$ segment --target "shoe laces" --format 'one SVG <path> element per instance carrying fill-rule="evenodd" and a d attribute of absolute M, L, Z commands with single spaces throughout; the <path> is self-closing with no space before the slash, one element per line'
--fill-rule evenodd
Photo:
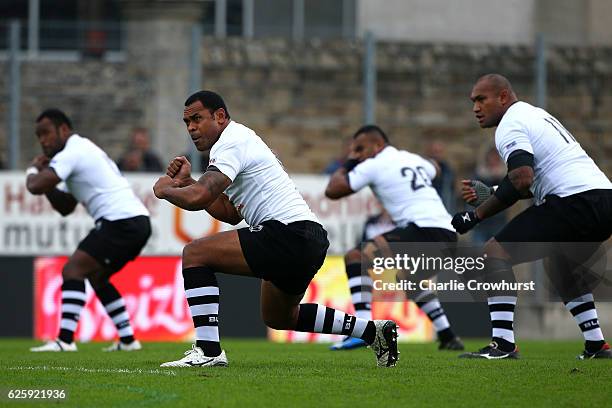
<path fill-rule="evenodd" d="M 184 353 L 185 356 L 190 356 L 190 355 L 195 353 L 196 354 L 200 354 L 199 350 L 197 348 L 196 344 L 192 344 L 192 348 Z"/>

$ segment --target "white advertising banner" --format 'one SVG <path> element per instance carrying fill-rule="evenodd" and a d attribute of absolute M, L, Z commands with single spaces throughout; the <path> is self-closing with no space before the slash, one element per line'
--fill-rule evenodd
<path fill-rule="evenodd" d="M 68 255 L 74 251 L 81 239 L 85 237 L 94 223 L 81 205 L 70 215 L 63 217 L 54 211 L 45 197 L 32 195 L 25 189 L 25 176 L 23 172 L 0 172 L 0 255 Z M 194 239 L 233 227 L 215 220 L 204 211 L 194 212 L 185 211 L 154 197 L 152 187 L 158 175 L 138 173 L 126 176 L 132 187 L 151 213 L 153 234 L 143 253 L 149 255 L 180 255 L 185 244 Z M 331 245 L 328 254 L 342 254 L 348 249 L 356 245 L 361 235 L 363 225 L 368 215 L 377 212 L 378 202 L 368 190 L 337 201 L 328 200 L 323 193 L 328 180 L 327 176 L 309 175 L 293 175 L 297 187 L 328 232 Z"/>

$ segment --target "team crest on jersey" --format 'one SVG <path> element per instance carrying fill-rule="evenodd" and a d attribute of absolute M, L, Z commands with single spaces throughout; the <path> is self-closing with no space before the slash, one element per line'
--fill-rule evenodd
<path fill-rule="evenodd" d="M 263 225 L 258 225 L 254 226 L 250 226 L 249 229 L 250 232 L 258 232 L 262 230 L 263 229 Z"/>

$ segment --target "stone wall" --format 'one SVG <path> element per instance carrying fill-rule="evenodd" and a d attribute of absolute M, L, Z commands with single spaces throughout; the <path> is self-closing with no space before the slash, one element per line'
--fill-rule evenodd
<path fill-rule="evenodd" d="M 141 125 L 151 85 L 140 71 L 124 63 L 105 63 L 97 61 L 83 61 L 78 63 L 70 62 L 22 62 L 20 126 L 22 155 L 21 159 L 22 167 L 26 166 L 33 156 L 41 153 L 34 131 L 35 118 L 45 108 L 56 107 L 65 111 L 70 117 L 77 132 L 91 139 L 105 149 L 112 158 L 118 158 L 126 147 L 130 131 L 134 127 Z M 7 63 L 1 62 L 0 67 L 0 148 L 2 161 L 7 162 L 6 122 L 8 118 L 8 110 Z"/>
<path fill-rule="evenodd" d="M 255 40 L 206 38 L 202 44 L 204 88 L 216 90 L 223 95 L 233 118 L 255 129 L 280 156 L 291 172 L 320 172 L 331 159 L 341 151 L 342 141 L 362 124 L 362 45 L 357 42 L 342 41 L 294 43 L 281 39 Z M 428 141 L 438 139 L 447 143 L 449 160 L 461 174 L 469 174 L 481 152 L 492 139 L 493 132 L 480 130 L 474 120 L 468 95 L 474 80 L 481 74 L 495 71 L 508 75 L 521 99 L 534 101 L 534 50 L 529 47 L 462 46 L 397 43 L 380 43 L 378 47 L 378 123 L 387 130 L 393 143 L 419 153 Z M 107 149 L 112 157 L 118 157 L 124 147 L 129 129 L 146 123 L 144 111 L 154 87 L 146 72 L 137 68 L 135 64 L 87 61 L 78 63 L 62 62 L 23 62 L 21 122 L 24 164 L 37 150 L 33 133 L 33 118 L 45 106 L 59 106 L 73 116 L 77 129 Z M 549 111 L 559 117 L 608 174 L 612 176 L 612 48 L 551 48 L 549 52 Z M 0 70 L 0 123 L 6 124 L 8 106 L 7 63 L 1 62 Z M 175 138 L 171 148 L 161 153 L 166 158 L 186 150 L 187 134 L 161 136 Z M 0 128 L 0 144 L 6 156 L 6 125 Z M 177 122 L 183 106 L 176 106 Z"/>
<path fill-rule="evenodd" d="M 271 41 L 209 40 L 204 41 L 204 86 L 224 94 L 233 117 L 256 129 L 280 154 L 289 169 L 298 172 L 318 172 L 336 154 L 341 151 L 342 141 L 362 124 L 362 48 L 360 44 L 345 41 L 296 44 L 280 40 Z M 449 160 L 463 174 L 469 173 L 484 146 L 493 140 L 493 132 L 480 130 L 473 117 L 468 96 L 474 80 L 483 73 L 498 72 L 508 75 L 521 99 L 533 102 L 534 88 L 534 50 L 530 47 L 501 47 L 384 43 L 378 45 L 378 85 L 377 120 L 397 145 L 420 153 L 429 140 L 438 139 L 447 143 Z M 549 111 L 560 118 L 608 173 L 612 175 L 612 49 L 553 48 L 549 50 Z"/>

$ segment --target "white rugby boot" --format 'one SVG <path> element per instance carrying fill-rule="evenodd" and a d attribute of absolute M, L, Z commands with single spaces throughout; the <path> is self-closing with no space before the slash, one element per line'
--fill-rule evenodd
<path fill-rule="evenodd" d="M 40 346 L 30 348 L 30 352 L 77 352 L 77 347 L 75 342 L 70 343 L 66 343 L 59 339 L 54 339 L 56 340 L 51 340 L 44 344 Z"/>
<path fill-rule="evenodd" d="M 159 366 L 162 367 L 197 367 L 228 366 L 228 362 L 224 349 L 219 356 L 213 357 L 206 357 L 202 349 L 193 344 L 191 349 L 185 352 L 185 356 L 181 359 L 164 363 Z"/>
<path fill-rule="evenodd" d="M 107 352 L 124 351 L 135 351 L 143 349 L 141 343 L 137 340 L 132 341 L 134 342 L 128 343 L 124 343 L 120 341 L 117 341 L 110 345 L 110 346 L 103 348 L 103 351 Z"/>

